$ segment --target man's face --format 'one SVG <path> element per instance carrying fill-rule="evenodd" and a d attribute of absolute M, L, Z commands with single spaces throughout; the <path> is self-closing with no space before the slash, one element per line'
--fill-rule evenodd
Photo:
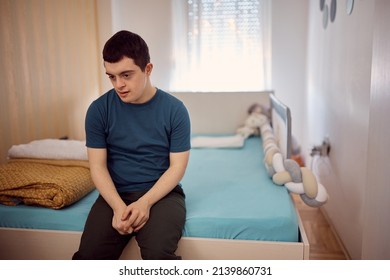
<path fill-rule="evenodd" d="M 128 103 L 140 104 L 148 101 L 150 97 L 145 95 L 145 90 L 148 84 L 150 73 L 152 69 L 152 64 L 148 64 L 143 72 L 140 67 L 135 64 L 133 60 L 127 57 L 125 57 L 118 62 L 114 63 L 104 62 L 104 66 L 107 74 L 116 92 L 120 98 L 123 102 Z"/>

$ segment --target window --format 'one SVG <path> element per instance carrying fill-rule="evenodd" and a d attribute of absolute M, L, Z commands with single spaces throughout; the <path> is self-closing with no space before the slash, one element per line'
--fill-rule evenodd
<path fill-rule="evenodd" d="M 186 1 L 180 0 L 173 0 L 174 50 L 173 54 L 174 66 L 174 72 L 171 87 L 171 91 L 259 91 L 269 89 L 271 71 L 270 62 L 271 58 L 270 37 L 270 0 L 190 0 Z"/>

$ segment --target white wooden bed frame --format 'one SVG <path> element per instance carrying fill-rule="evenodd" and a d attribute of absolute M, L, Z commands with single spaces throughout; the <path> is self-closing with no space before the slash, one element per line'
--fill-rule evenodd
<path fill-rule="evenodd" d="M 309 250 L 310 246 L 297 210 L 299 227 L 299 242 L 289 242 L 255 241 L 184 237 L 180 240 L 177 254 L 186 260 L 275 260 L 279 259 L 286 260 L 302 260 L 309 259 Z M 249 106 L 256 102 L 270 106 L 269 94 L 273 92 L 249 92 L 247 93 L 175 93 L 186 105 L 191 115 L 192 131 L 196 133 L 232 133 L 244 122 Z M 0 228 L 0 259 L 6 260 L 28 260 L 32 259 L 43 260 L 64 260 L 71 259 L 72 255 L 78 248 L 81 232 L 8 228 Z M 121 259 L 142 259 L 134 237 L 122 254 Z M 221 112 L 221 104 L 225 110 Z"/>

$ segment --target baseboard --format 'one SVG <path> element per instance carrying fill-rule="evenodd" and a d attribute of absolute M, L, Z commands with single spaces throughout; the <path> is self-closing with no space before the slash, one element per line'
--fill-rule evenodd
<path fill-rule="evenodd" d="M 320 207 L 320 210 L 330 227 L 334 235 L 336 240 L 340 246 L 340 247 L 348 260 L 351 260 L 351 258 L 339 235 L 338 234 L 331 220 L 326 212 L 326 211 L 324 208 Z"/>

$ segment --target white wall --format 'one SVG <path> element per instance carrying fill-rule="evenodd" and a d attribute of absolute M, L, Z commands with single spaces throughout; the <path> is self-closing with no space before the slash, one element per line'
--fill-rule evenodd
<path fill-rule="evenodd" d="M 320 143 L 324 137 L 329 137 L 331 145 L 331 150 L 329 158 L 322 159 L 318 174 L 322 183 L 326 186 L 330 196 L 328 203 L 323 207 L 328 215 L 352 258 L 357 259 L 362 258 L 362 248 L 364 205 L 367 186 L 367 170 L 370 104 L 371 72 L 372 44 L 374 12 L 375 1 L 355 1 L 355 6 L 351 15 L 346 14 L 345 6 L 339 0 L 335 22 L 329 22 L 325 30 L 322 24 L 323 15 L 319 8 L 318 1 L 310 1 L 309 23 L 308 68 L 307 92 L 308 102 L 307 134 L 308 146 Z M 325 1 L 326 5 L 330 5 L 330 1 Z"/>
<path fill-rule="evenodd" d="M 312 147 L 321 143 L 328 136 L 332 147 L 329 157 L 322 158 L 315 167 L 320 180 L 326 187 L 330 195 L 329 201 L 322 209 L 330 219 L 352 259 L 390 259 L 390 192 L 387 173 L 390 168 L 388 143 L 390 143 L 390 133 L 387 121 L 390 117 L 389 83 L 390 63 L 389 53 L 390 45 L 388 30 L 390 23 L 390 2 L 386 0 L 365 1 L 355 0 L 355 5 L 351 16 L 346 13 L 346 1 L 338 1 L 335 22 L 329 22 L 325 30 L 322 25 L 323 15 L 319 8 L 319 1 L 293 1 L 273 0 L 273 90 L 292 108 L 293 126 L 293 133 L 302 144 L 307 164 L 311 164 L 309 152 Z M 326 0 L 325 4 L 330 8 L 331 0 Z M 307 37 L 307 46 L 301 46 Z M 301 84 L 302 76 L 305 81 Z"/>
<path fill-rule="evenodd" d="M 307 44 L 308 0 L 289 1 L 281 0 L 272 0 L 272 89 L 281 100 L 290 107 L 292 118 L 292 134 L 301 146 L 305 138 L 304 121 L 306 117 L 306 72 Z"/>
<path fill-rule="evenodd" d="M 390 1 L 386 0 L 377 0 L 375 7 L 375 15 L 373 43 L 373 53 L 371 83 L 369 134 L 367 170 L 367 179 L 364 208 L 362 256 L 363 259 L 390 259 L 390 192 L 388 176 L 387 175 L 390 169 L 390 162 L 389 164 L 390 153 L 388 147 L 390 140 L 390 127 L 388 121 L 390 118 L 390 114 L 389 110 L 390 106 L 390 39 L 389 35 L 390 17 Z"/>

